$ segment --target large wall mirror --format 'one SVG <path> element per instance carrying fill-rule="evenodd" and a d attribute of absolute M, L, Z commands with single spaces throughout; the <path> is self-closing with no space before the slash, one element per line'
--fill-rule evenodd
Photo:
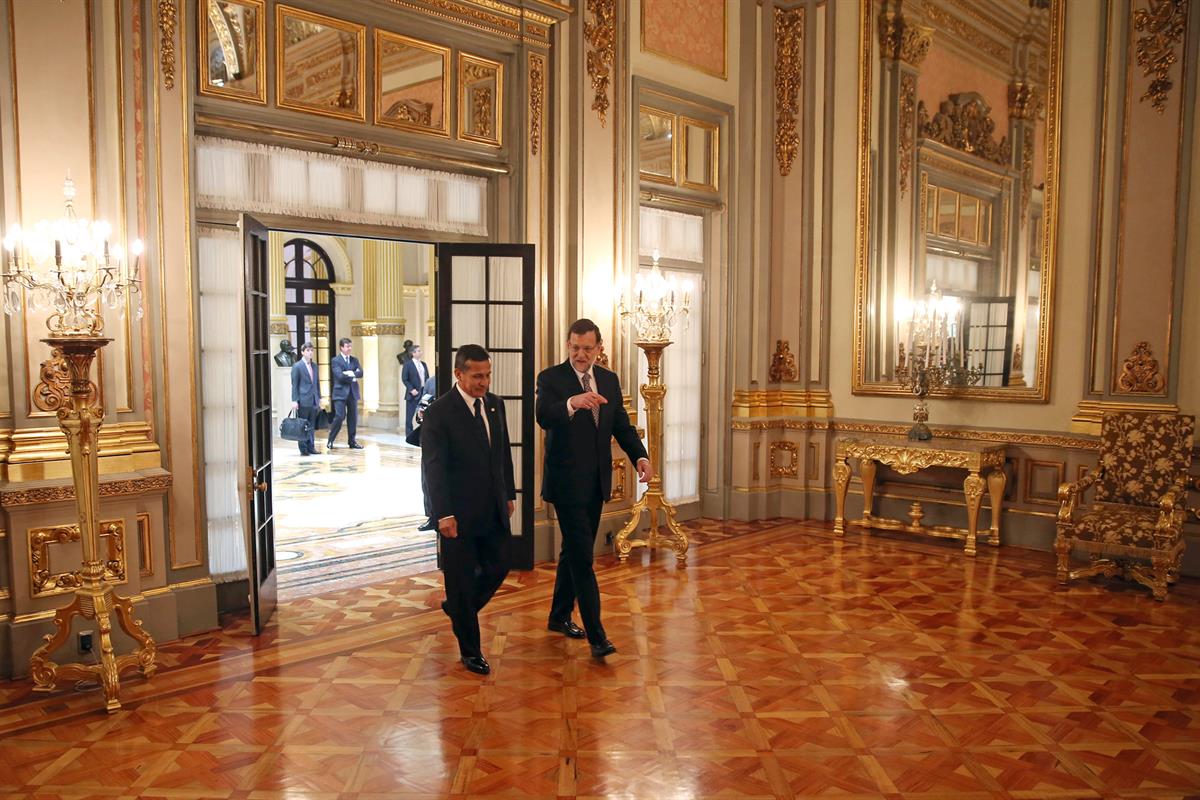
<path fill-rule="evenodd" d="M 200 24 L 201 36 L 201 70 L 200 93 L 227 97 L 262 104 L 266 104 L 265 46 L 266 23 L 263 0 L 205 0 L 198 5 L 202 18 Z"/>
<path fill-rule="evenodd" d="M 1047 401 L 1051 342 L 1057 190 L 1059 94 L 1063 32 L 1062 0 L 860 0 L 861 33 L 860 48 L 859 213 L 854 340 L 854 392 L 860 394 L 904 394 L 901 378 L 915 356 L 945 366 L 942 392 L 971 398 Z"/>
<path fill-rule="evenodd" d="M 276 103 L 280 107 L 360 121 L 365 121 L 365 106 L 363 95 L 366 47 L 365 26 L 320 15 L 300 9 L 279 5 L 276 10 Z"/>

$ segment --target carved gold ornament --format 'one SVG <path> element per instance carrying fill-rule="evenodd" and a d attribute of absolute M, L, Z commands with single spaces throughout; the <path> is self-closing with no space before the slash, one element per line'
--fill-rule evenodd
<path fill-rule="evenodd" d="M 1177 61 L 1176 47 L 1182 39 L 1186 30 L 1187 0 L 1149 0 L 1146 8 L 1134 10 L 1133 17 L 1135 30 L 1142 34 L 1136 41 L 1136 61 L 1143 70 L 1143 77 L 1153 77 L 1140 101 L 1149 100 L 1159 114 L 1165 113 L 1167 95 L 1173 84 L 1168 76 L 1171 68 Z"/>
<path fill-rule="evenodd" d="M 785 177 L 789 175 L 800 144 L 800 138 L 796 128 L 796 119 L 799 112 L 798 98 L 802 80 L 803 27 L 803 10 L 775 8 L 775 98 L 776 118 L 775 145 L 780 175 Z"/>
<path fill-rule="evenodd" d="M 584 24 L 584 36 L 587 42 L 586 69 L 591 81 L 594 92 L 594 96 L 591 108 L 598 113 L 602 127 L 606 124 L 606 116 L 609 105 L 608 90 L 615 57 L 615 18 L 616 14 L 614 0 L 587 0 L 587 9 L 592 15 L 593 21 Z"/>
<path fill-rule="evenodd" d="M 610 368 L 609 359 L 607 353 L 602 351 L 596 356 L 595 363 L 605 368 Z"/>
<path fill-rule="evenodd" d="M 769 443 L 769 473 L 771 477 L 777 477 L 794 478 L 798 477 L 798 466 L 799 460 L 798 447 L 795 443 L 782 441 Z M 785 453 L 789 454 L 786 463 L 781 457 Z"/>
<path fill-rule="evenodd" d="M 768 378 L 770 383 L 793 382 L 798 381 L 798 371 L 794 355 L 790 351 L 789 340 L 779 339 L 777 343 L 776 350 L 772 357 Z"/>
<path fill-rule="evenodd" d="M 70 501 L 76 499 L 73 485 L 60 485 L 0 493 L 0 506 L 7 508 L 15 506 L 47 504 Z M 110 497 L 149 494 L 167 491 L 171 486 L 174 478 L 169 474 L 126 480 L 100 483 L 100 497 Z"/>
<path fill-rule="evenodd" d="M 363 155 L 377 155 L 380 151 L 380 144 L 364 140 L 336 137 L 333 147 L 337 150 L 348 150 L 356 152 Z"/>
<path fill-rule="evenodd" d="M 78 524 L 29 529 L 30 576 L 33 598 L 62 593 L 83 585 L 80 570 L 53 573 L 50 563 L 50 545 L 80 542 L 80 532 Z M 104 578 L 110 582 L 123 583 L 126 578 L 124 539 L 124 522 L 119 519 L 100 523 L 100 538 L 106 542 L 107 548 L 104 566 Z"/>
<path fill-rule="evenodd" d="M 881 15 L 879 29 L 881 54 L 883 58 L 902 61 L 914 67 L 919 67 L 931 48 L 932 40 L 932 29 L 927 27 L 911 25 L 899 15 Z"/>
<path fill-rule="evenodd" d="M 899 190 L 901 199 L 905 196 L 909 186 L 913 157 L 914 139 L 916 81 L 914 75 L 906 73 L 901 76 L 900 88 L 899 129 Z"/>
<path fill-rule="evenodd" d="M 536 53 L 529 53 L 528 70 L 530 106 L 529 133 L 531 155 L 538 155 L 541 144 L 543 111 L 545 90 L 545 57 Z"/>
<path fill-rule="evenodd" d="M 626 480 L 625 459 L 613 459 L 611 463 L 612 475 L 610 502 L 617 502 L 625 499 L 626 495 Z"/>
<path fill-rule="evenodd" d="M 158 23 L 160 35 L 160 67 L 162 72 L 164 88 L 170 90 L 174 88 L 175 74 L 175 35 L 178 11 L 176 0 L 158 0 Z"/>
<path fill-rule="evenodd" d="M 34 389 L 33 404 L 39 411 L 56 412 L 69 404 L 70 394 L 70 370 L 60 348 L 53 348 L 49 359 L 41 363 L 39 374 L 39 382 Z M 97 395 L 97 387 L 93 381 L 89 381 L 90 387 L 88 404 L 95 407 Z"/>
<path fill-rule="evenodd" d="M 493 111 L 492 90 L 488 87 L 477 87 L 472 90 L 472 106 L 475 123 L 474 133 L 483 138 L 493 138 L 492 121 L 494 115 Z"/>
<path fill-rule="evenodd" d="M 923 102 L 918 103 L 918 127 L 921 136 L 941 143 L 956 149 L 1005 166 L 1011 161 L 1011 145 L 1005 136 L 997 142 L 993 136 L 997 125 L 990 115 L 990 107 L 978 92 L 954 93 L 941 102 L 939 109 L 931 119 Z"/>
<path fill-rule="evenodd" d="M 1008 98 L 1009 114 L 1012 119 L 1033 120 L 1040 114 L 1042 99 L 1040 94 L 1034 84 L 1022 82 L 1016 82 L 1009 85 L 1008 90 Z"/>
<path fill-rule="evenodd" d="M 287 321 L 271 321 L 268 327 L 270 335 L 290 335 L 290 330 Z"/>
<path fill-rule="evenodd" d="M 1118 380 L 1118 387 L 1122 392 L 1133 393 L 1161 393 L 1165 387 L 1165 379 L 1159 372 L 1159 363 L 1153 356 L 1147 341 L 1141 341 L 1136 344 L 1132 353 L 1123 363 L 1122 372 Z"/>
<path fill-rule="evenodd" d="M 1032 193 L 1034 149 L 1032 130 L 1026 130 L 1022 138 L 1021 167 L 1021 206 L 1020 211 L 1022 219 L 1026 216 Z"/>

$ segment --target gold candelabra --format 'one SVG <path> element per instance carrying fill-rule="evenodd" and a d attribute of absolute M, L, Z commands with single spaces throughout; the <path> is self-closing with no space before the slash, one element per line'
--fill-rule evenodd
<path fill-rule="evenodd" d="M 632 517 L 615 536 L 615 546 L 619 561 L 624 562 L 635 547 L 672 549 L 679 563 L 685 563 L 689 540 L 676 519 L 676 509 L 665 497 L 662 490 L 663 403 L 667 388 L 661 379 L 661 360 L 665 349 L 672 343 L 669 337 L 676 322 L 686 323 L 691 299 L 691 285 L 686 283 L 680 293 L 673 281 L 665 279 L 658 266 L 659 252 L 655 249 L 649 277 L 639 277 L 631 304 L 622 296 L 618 309 L 622 319 L 629 321 L 637 336 L 636 344 L 647 357 L 647 382 L 639 387 L 646 407 L 648 452 L 653 474 L 643 495 L 632 508 Z M 649 526 L 644 537 L 635 538 L 643 512 L 649 516 Z M 661 511 L 666 529 L 661 528 L 658 521 Z"/>
<path fill-rule="evenodd" d="M 69 370 L 70 398 L 56 413 L 68 443 L 83 559 L 73 600 L 54 614 L 55 630 L 31 656 L 31 674 L 37 691 L 52 691 L 62 681 L 97 681 L 103 690 L 107 711 L 119 709 L 120 674 L 136 667 L 147 678 L 155 673 L 156 644 L 134 616 L 132 601 L 117 595 L 106 578 L 100 546 L 98 452 L 103 410 L 92 404 L 91 366 L 97 352 L 111 340 L 102 336 L 101 304 L 123 311 L 130 295 L 138 296 L 138 317 L 142 314 L 138 260 L 128 272 L 123 249 L 109 246 L 110 225 L 78 219 L 72 206 L 76 190 L 68 175 L 65 185 L 66 216 L 54 222 L 39 222 L 32 230 L 23 232 L 15 225 L 3 242 L 8 254 L 5 270 L 0 276 L 4 286 L 4 311 L 11 316 L 23 313 L 22 295 L 27 295 L 30 311 L 48 310 L 47 326 L 52 335 L 41 340 L 61 352 Z M 95 621 L 99 632 L 99 663 L 57 665 L 48 657 L 67 641 L 75 615 Z M 113 648 L 111 616 L 115 612 L 120 625 L 139 645 L 133 653 L 117 656 Z M 129 250 L 136 258 L 142 251 L 138 241 Z"/>
<path fill-rule="evenodd" d="M 933 390 L 974 385 L 982 377 L 982 366 L 970 366 L 962 341 L 960 322 L 961 309 L 957 300 L 944 297 L 934 281 L 926 300 L 901 308 L 897 316 L 901 327 L 895 374 L 897 381 L 914 395 L 913 425 L 907 433 L 910 440 L 926 441 L 933 437 L 927 424 L 929 417 L 927 398 Z"/>

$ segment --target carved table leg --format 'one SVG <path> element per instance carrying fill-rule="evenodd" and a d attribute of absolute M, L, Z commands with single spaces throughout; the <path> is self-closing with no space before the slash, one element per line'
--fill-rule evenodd
<path fill-rule="evenodd" d="M 977 526 L 984 485 L 984 481 L 977 472 L 971 472 L 966 478 L 963 485 L 967 508 L 968 526 L 965 550 L 966 554 L 972 556 L 976 555 Z"/>
<path fill-rule="evenodd" d="M 842 535 L 845 531 L 845 501 L 851 473 L 849 466 L 843 458 L 842 460 L 835 461 L 833 468 L 835 486 L 836 512 L 834 528 L 835 534 Z"/>
<path fill-rule="evenodd" d="M 1006 483 L 1006 475 L 1002 468 L 994 468 L 987 478 L 987 483 L 991 504 L 991 521 L 989 543 L 993 546 L 1000 546 L 1000 524 L 1004 491 Z"/>
<path fill-rule="evenodd" d="M 877 464 L 873 459 L 864 458 L 859 461 L 861 479 L 863 488 L 863 512 L 862 517 L 864 522 L 871 519 L 873 506 L 873 496 Z"/>

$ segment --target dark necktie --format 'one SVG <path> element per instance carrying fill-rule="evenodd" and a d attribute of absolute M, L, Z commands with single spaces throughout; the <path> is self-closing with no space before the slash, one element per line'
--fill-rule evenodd
<path fill-rule="evenodd" d="M 589 373 L 584 373 L 582 376 L 582 384 L 585 392 L 592 392 L 591 377 Z M 598 429 L 599 419 L 599 410 L 597 406 L 590 409 L 594 424 Z"/>
<path fill-rule="evenodd" d="M 480 398 L 476 398 L 474 402 L 474 414 L 476 423 L 479 430 L 485 441 L 490 445 L 490 439 L 483 415 L 482 403 Z"/>

